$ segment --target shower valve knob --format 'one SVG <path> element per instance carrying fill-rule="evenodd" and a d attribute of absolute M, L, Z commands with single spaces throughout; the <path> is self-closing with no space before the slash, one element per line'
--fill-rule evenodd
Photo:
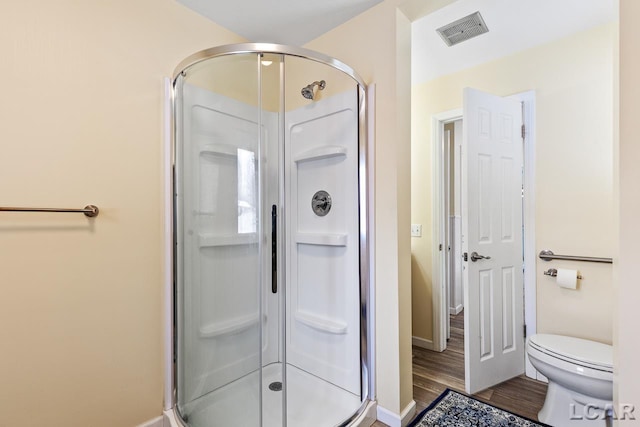
<path fill-rule="evenodd" d="M 320 190 L 313 195 L 312 200 L 311 206 L 314 213 L 319 216 L 323 216 L 327 215 L 331 208 L 332 204 L 332 200 L 330 195 L 326 191 Z"/>

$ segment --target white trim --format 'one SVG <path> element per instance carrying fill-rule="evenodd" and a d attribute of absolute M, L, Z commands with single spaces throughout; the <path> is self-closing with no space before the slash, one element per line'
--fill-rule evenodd
<path fill-rule="evenodd" d="M 168 409 L 170 410 L 165 410 L 163 416 L 163 423 L 162 427 L 181 427 L 184 425 L 180 422 L 179 422 L 177 418 L 173 409 Z"/>
<path fill-rule="evenodd" d="M 548 383 L 548 379 L 533 367 L 529 359 L 529 355 L 525 353 L 525 356 L 527 367 L 530 366 L 532 367 L 533 371 L 532 375 L 529 375 L 529 372 L 526 372 L 526 376 L 533 379 L 546 383 Z"/>
<path fill-rule="evenodd" d="M 369 214 L 367 230 L 368 234 L 369 264 L 369 308 L 368 341 L 369 367 L 370 371 L 369 378 L 369 399 L 373 400 L 377 399 L 376 390 L 376 342 L 376 269 L 375 257 L 376 253 L 375 246 L 375 152 L 375 139 L 376 87 L 376 83 L 370 83 L 367 87 L 367 139 L 368 145 L 367 152 L 368 156 L 367 163 L 368 182 L 367 189 L 368 212 Z"/>
<path fill-rule="evenodd" d="M 412 339 L 412 345 L 418 347 L 429 350 L 433 350 L 433 341 L 419 337 L 413 336 Z"/>
<path fill-rule="evenodd" d="M 369 427 L 375 423 L 377 415 L 377 402 L 373 401 L 369 401 L 365 410 L 354 420 L 352 422 L 349 426 L 358 427 Z"/>
<path fill-rule="evenodd" d="M 377 407 L 377 420 L 382 422 L 386 424 L 390 427 L 403 427 L 407 425 L 411 420 L 414 416 L 416 412 L 416 403 L 413 399 L 399 415 L 382 407 L 379 404 Z"/>
<path fill-rule="evenodd" d="M 454 142 L 452 136 L 452 132 L 446 130 L 442 133 L 445 137 L 442 142 L 442 164 L 443 185 L 444 191 L 442 195 L 441 215 L 442 223 L 441 229 L 442 233 L 443 256 L 444 260 L 442 271 L 442 287 L 444 290 L 444 296 L 446 303 L 445 307 L 449 307 L 451 303 L 451 285 L 452 281 L 451 277 L 452 255 L 450 249 L 452 247 L 451 240 L 451 221 L 450 217 L 451 189 L 450 174 L 451 160 L 451 147 Z M 450 339 L 450 320 L 447 316 L 445 320 L 445 340 Z"/>
<path fill-rule="evenodd" d="M 524 110 L 523 119 L 525 127 L 524 156 L 524 192 L 525 196 L 523 209 L 524 223 L 524 304 L 524 320 L 527 327 L 527 337 L 535 334 L 537 329 L 536 292 L 537 274 L 536 270 L 535 217 L 535 166 L 536 162 L 535 139 L 535 91 L 532 90 L 514 95 L 513 97 L 524 103 Z M 526 357 L 525 372 L 527 377 L 537 379 L 536 370 Z"/>
<path fill-rule="evenodd" d="M 164 418 L 163 416 L 159 416 L 151 420 L 149 420 L 143 423 L 138 425 L 137 427 L 164 427 Z"/>
<path fill-rule="evenodd" d="M 164 398 L 164 409 L 168 411 L 173 405 L 173 280 L 172 267 L 173 263 L 172 252 L 173 235 L 172 230 L 172 155 L 171 151 L 172 95 L 171 80 L 165 76 L 164 84 L 163 129 L 163 163 L 162 167 L 163 175 L 163 206 L 164 214 L 163 237 L 164 283 L 163 289 L 164 295 L 163 341 Z"/>
<path fill-rule="evenodd" d="M 463 306 L 464 305 L 460 304 L 455 307 L 450 307 L 449 310 L 449 314 L 452 315 L 457 315 L 463 310 Z"/>
<path fill-rule="evenodd" d="M 439 245 L 442 240 L 442 221 L 449 220 L 443 217 L 442 202 L 442 172 L 441 168 L 442 148 L 439 142 L 444 129 L 444 123 L 453 121 L 462 118 L 462 109 L 456 109 L 433 115 L 432 120 L 432 144 L 433 148 L 432 167 L 434 172 L 431 191 L 433 201 L 438 201 L 432 204 L 432 215 L 433 221 L 432 234 L 433 238 L 432 255 L 432 299 L 433 321 L 433 351 L 443 351 L 446 347 L 446 332 L 442 333 L 447 321 L 448 312 L 442 308 L 449 306 L 446 300 L 446 293 L 443 287 L 444 269 L 442 257 L 443 252 L 439 251 Z"/>
<path fill-rule="evenodd" d="M 416 413 L 416 403 L 413 399 L 405 408 L 400 415 L 401 421 L 401 426 L 403 427 L 407 425 L 412 420 Z"/>

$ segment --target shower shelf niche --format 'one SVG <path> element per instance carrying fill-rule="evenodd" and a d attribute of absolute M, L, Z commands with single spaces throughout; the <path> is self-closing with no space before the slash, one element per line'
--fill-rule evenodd
<path fill-rule="evenodd" d="M 209 338 L 226 335 L 230 335 L 238 333 L 248 329 L 259 323 L 259 315 L 255 314 L 228 320 L 228 321 L 209 324 L 204 326 L 200 327 L 199 331 L 201 338 Z M 265 316 L 264 315 L 266 321 L 266 314 Z"/>
<path fill-rule="evenodd" d="M 202 144 L 200 150 L 201 155 L 205 153 L 216 155 L 222 155 L 234 157 L 237 157 L 238 148 L 234 146 L 227 144 L 214 144 L 209 143 L 205 144 Z"/>
<path fill-rule="evenodd" d="M 307 326 L 320 331 L 337 335 L 342 335 L 347 333 L 348 325 L 343 322 L 338 322 L 303 311 L 297 310 L 294 315 L 297 320 Z"/>
<path fill-rule="evenodd" d="M 346 158 L 347 152 L 347 148 L 343 146 L 324 146 L 309 150 L 299 154 L 294 158 L 295 162 L 301 162 L 305 161 L 318 160 L 341 156 Z"/>
<path fill-rule="evenodd" d="M 296 238 L 296 243 L 301 244 L 317 245 L 328 246 L 347 246 L 347 234 L 331 234 L 309 233 L 297 233 Z"/>
<path fill-rule="evenodd" d="M 199 247 L 232 246 L 243 245 L 258 244 L 257 233 L 249 233 L 247 234 L 240 234 L 223 236 L 211 234 L 199 234 L 198 239 L 198 243 Z"/>

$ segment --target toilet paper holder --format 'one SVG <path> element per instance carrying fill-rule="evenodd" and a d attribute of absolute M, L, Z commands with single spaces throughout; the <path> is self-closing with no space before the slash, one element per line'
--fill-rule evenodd
<path fill-rule="evenodd" d="M 548 276 L 555 277 L 557 276 L 557 269 L 553 268 L 551 268 L 546 271 L 543 272 L 543 274 Z M 577 277 L 577 279 L 583 279 L 583 277 L 582 276 L 578 274 Z"/>

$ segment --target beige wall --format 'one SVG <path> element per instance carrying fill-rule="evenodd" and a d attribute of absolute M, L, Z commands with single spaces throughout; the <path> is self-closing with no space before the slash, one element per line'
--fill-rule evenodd
<path fill-rule="evenodd" d="M 170 0 L 51 1 L 41 0 L 6 4 L 0 16 L 0 50 L 3 56 L 3 95 L 0 99 L 2 123 L 2 154 L 0 158 L 0 191 L 3 205 L 58 207 L 81 207 L 94 202 L 102 211 L 94 221 L 79 214 L 0 214 L 0 270 L 2 274 L 2 296 L 0 300 L 0 339 L 3 343 L 0 364 L 2 426 L 132 426 L 159 415 L 162 409 L 162 230 L 161 177 L 163 77 L 171 75 L 175 66 L 190 53 L 216 45 L 241 41 L 240 38 Z"/>
<path fill-rule="evenodd" d="M 3 120 L 3 154 L 0 159 L 3 204 L 77 207 L 93 202 L 101 207 L 101 215 L 93 222 L 76 215 L 2 214 L 0 226 L 3 294 L 0 304 L 1 339 L 4 344 L 0 367 L 0 407 L 5 425 L 130 426 L 159 414 L 162 400 L 161 345 L 161 197 L 160 174 L 162 78 L 171 74 L 176 63 L 191 53 L 214 45 L 242 41 L 236 36 L 170 1 L 65 2 L 14 2 L 2 12 L 0 31 L 4 84 L 0 110 Z M 397 247 L 399 233 L 407 229 L 405 215 L 396 216 L 395 205 L 380 200 L 406 198 L 398 192 L 409 184 L 396 176 L 398 167 L 408 171 L 406 153 L 398 153 L 396 114 L 404 109 L 397 103 L 396 72 L 389 60 L 398 50 L 392 37 L 397 27 L 393 2 L 387 1 L 308 45 L 345 61 L 362 73 L 367 82 L 378 82 L 377 164 L 378 269 L 378 381 L 380 402 L 388 408 L 401 410 L 410 392 L 410 351 L 406 345 L 408 328 L 400 319 L 400 311 L 411 312 L 406 302 L 407 249 Z M 638 296 L 637 270 L 640 207 L 637 188 L 640 157 L 635 128 L 640 109 L 638 33 L 634 30 L 640 7 L 636 0 L 621 0 L 621 41 L 620 246 L 616 348 L 616 389 L 619 401 L 640 404 L 640 371 L 635 359 L 640 347 L 633 317 Z M 512 77 L 504 81 L 502 94 L 535 88 L 541 95 L 570 87 L 538 88 L 534 77 Z M 427 238 L 415 249 L 426 262 L 414 264 L 425 286 L 414 296 L 430 302 L 430 255 L 424 257 Z M 520 65 L 522 73 L 548 65 L 530 59 Z M 566 53 L 551 56 L 552 70 L 568 62 Z M 426 230 L 432 216 L 428 207 L 418 216 Z M 582 208 L 592 210 L 607 197 L 604 193 Z M 554 208 L 550 201 L 537 213 L 549 217 Z M 425 197 L 414 189 L 411 196 L 422 205 Z M 573 79 L 584 82 L 582 72 L 573 74 Z M 430 331 L 430 319 L 424 319 L 425 330 Z M 424 177 L 424 187 L 429 189 L 430 177 Z M 592 48 L 604 49 L 601 40 Z M 430 163 L 430 150 L 422 157 Z M 424 128 L 415 135 L 429 135 Z"/>
<path fill-rule="evenodd" d="M 69 1 L 14 4 L 3 11 L 0 42 L 5 61 L 5 91 L 0 104 L 6 150 L 0 160 L 4 204 L 31 206 L 79 206 L 93 202 L 101 208 L 101 215 L 92 222 L 80 215 L 2 214 L 3 243 L 0 255 L 5 286 L 1 309 L 2 340 L 7 344 L 0 366 L 4 387 L 0 395 L 3 422 L 8 425 L 131 426 L 160 414 L 162 401 L 161 339 L 162 299 L 162 231 L 161 178 L 162 81 L 185 56 L 210 46 L 243 41 L 238 37 L 169 0 L 114 1 L 81 3 Z M 359 71 L 367 82 L 378 83 L 378 117 L 376 135 L 377 227 L 376 275 L 378 290 L 378 397 L 381 405 L 398 414 L 412 399 L 411 380 L 409 246 L 409 136 L 409 21 L 396 13 L 396 0 L 388 0 L 309 44 L 310 48 L 338 57 Z"/>
<path fill-rule="evenodd" d="M 536 253 L 543 249 L 549 249 L 562 254 L 611 257 L 614 251 L 612 160 L 613 146 L 613 60 L 616 26 L 612 24 L 576 34 L 561 40 L 414 86 L 412 101 L 413 126 L 412 141 L 412 223 L 421 223 L 426 231 L 431 229 L 431 193 L 432 172 L 431 117 L 435 114 L 462 106 L 462 88 L 472 87 L 503 96 L 530 90 L 536 91 L 536 213 Z M 610 343 L 612 339 L 612 289 L 611 266 L 588 263 L 552 262 L 537 261 L 537 320 L 538 332 L 566 334 Z M 413 272 L 413 335 L 426 339 L 432 339 L 431 283 L 432 233 L 424 233 L 422 238 L 412 238 Z M 549 267 L 577 268 L 584 277 L 578 291 L 559 289 L 553 280 L 541 273 Z"/>
<path fill-rule="evenodd" d="M 375 191 L 376 241 L 375 248 L 377 397 L 381 406 L 398 415 L 412 400 L 410 272 L 410 194 L 407 190 L 410 185 L 410 109 L 410 23 L 396 8 L 399 0 L 387 0 L 304 46 L 341 60 L 356 70 L 367 83 L 376 83 L 375 162 Z"/>
<path fill-rule="evenodd" d="M 452 3 L 458 0 L 407 0 L 401 4 L 399 8 L 405 16 L 407 16 L 412 22 Z"/>
<path fill-rule="evenodd" d="M 636 422 L 622 421 L 617 424 L 623 426 L 640 426 L 640 365 L 637 358 L 640 353 L 640 336 L 637 329 L 638 310 L 637 306 L 640 299 L 640 290 L 637 267 L 640 256 L 640 226 L 638 222 L 640 215 L 640 192 L 638 188 L 640 181 L 640 144 L 638 144 L 638 117 L 640 117 L 640 84 L 637 79 L 640 74 L 640 37 L 636 29 L 636 23 L 640 13 L 640 3 L 636 0 L 620 0 L 620 131 L 619 154 L 616 164 L 618 168 L 619 232 L 619 256 L 614 265 L 617 288 L 616 310 L 614 318 L 615 329 L 614 342 L 614 359 L 615 367 L 614 390 L 616 402 L 635 405 Z"/>

